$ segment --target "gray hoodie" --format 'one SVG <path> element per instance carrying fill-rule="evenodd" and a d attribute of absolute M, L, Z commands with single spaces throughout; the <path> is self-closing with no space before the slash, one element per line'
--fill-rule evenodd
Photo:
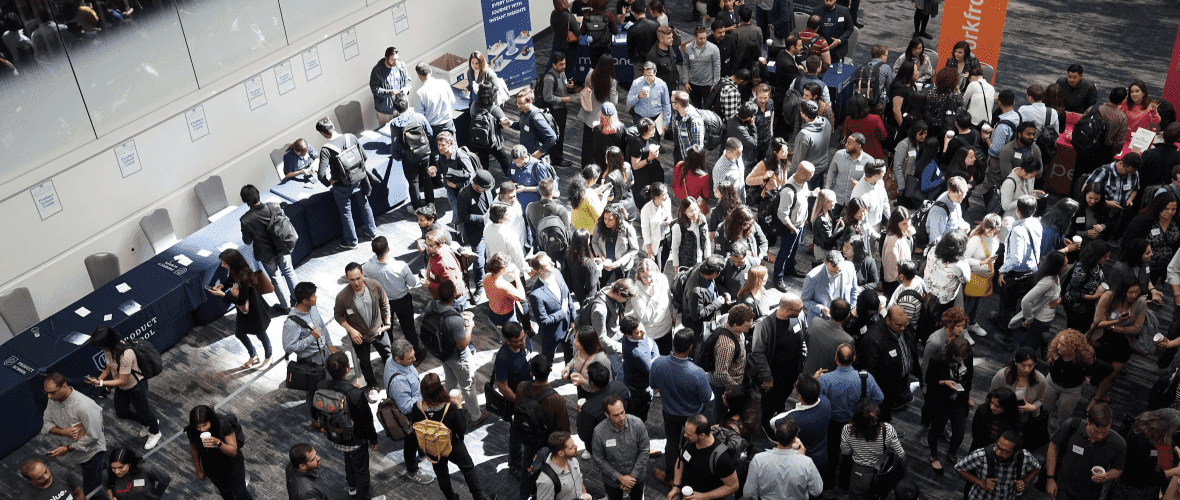
<path fill-rule="evenodd" d="M 817 116 L 815 120 L 805 124 L 795 138 L 795 146 L 793 155 L 795 160 L 794 166 L 797 170 L 800 161 L 809 161 L 814 167 L 814 176 L 819 176 L 827 171 L 829 160 L 829 141 L 832 131 L 831 123 L 822 116 Z"/>

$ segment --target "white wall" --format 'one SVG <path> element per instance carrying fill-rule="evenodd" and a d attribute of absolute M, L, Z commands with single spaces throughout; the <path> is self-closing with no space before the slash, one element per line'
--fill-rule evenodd
<path fill-rule="evenodd" d="M 0 213 L 5 237 L 0 242 L 0 254 L 5 256 L 0 269 L 0 293 L 14 287 L 29 287 L 41 317 L 54 313 L 92 290 L 82 259 L 96 252 L 110 252 L 119 256 L 124 271 L 150 258 L 151 251 L 137 224 L 141 217 L 158 208 L 167 208 L 180 238 L 202 228 L 205 217 L 192 186 L 211 175 L 221 175 L 231 204 L 237 202 L 237 188 L 248 183 L 266 187 L 278 182 L 268 153 L 302 136 L 316 147 L 323 141 L 314 130 L 314 122 L 323 116 L 331 116 L 338 103 L 360 101 L 368 128 L 376 125 L 367 84 L 370 71 L 388 45 L 396 45 L 409 67 L 447 52 L 463 55 L 484 46 L 481 6 L 477 0 L 407 0 L 411 28 L 402 34 L 394 34 L 390 0 L 369 0 L 369 5 L 254 62 L 246 69 L 232 72 L 171 103 L 41 165 L 20 167 L 23 173 L 0 185 Z M 64 210 L 42 221 L 28 190 L 50 178 L 54 184 Z M 123 179 L 113 149 L 129 140 L 134 140 L 143 169 Z M 203 106 L 210 134 L 192 142 L 183 113 L 198 105 Z M 261 73 L 268 103 L 251 112 L 243 82 Z M 295 78 L 295 89 L 280 97 L 273 67 L 290 59 Z M 317 46 L 323 73 L 309 82 L 304 75 L 301 53 Z M 535 32 L 547 27 L 552 5 L 548 0 L 529 0 Z M 339 34 L 355 25 L 361 54 L 345 62 Z"/>

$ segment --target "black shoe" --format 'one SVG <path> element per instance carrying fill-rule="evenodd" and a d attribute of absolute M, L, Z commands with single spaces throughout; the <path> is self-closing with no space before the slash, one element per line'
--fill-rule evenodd
<path fill-rule="evenodd" d="M 779 291 L 785 293 L 788 291 L 788 286 L 786 282 L 784 281 L 777 281 L 779 282 L 775 283 L 775 288 Z"/>
<path fill-rule="evenodd" d="M 271 306 L 270 310 L 274 314 L 280 316 L 286 315 L 289 313 L 289 309 L 280 306 L 276 304 L 276 305 Z"/>
<path fill-rule="evenodd" d="M 508 470 L 509 473 L 515 478 L 519 480 L 521 476 L 521 471 L 520 467 L 514 466 L 510 466 Z"/>
<path fill-rule="evenodd" d="M 924 31 L 923 31 L 919 33 L 920 37 L 927 39 L 932 39 L 933 37 L 928 32 Z"/>
<path fill-rule="evenodd" d="M 864 28 L 864 24 L 859 22 L 855 24 L 855 27 L 859 29 L 863 29 Z"/>
<path fill-rule="evenodd" d="M 799 272 L 797 269 L 791 269 L 785 270 L 785 275 L 791 277 L 797 278 L 801 278 L 801 279 L 806 277 L 806 273 Z"/>

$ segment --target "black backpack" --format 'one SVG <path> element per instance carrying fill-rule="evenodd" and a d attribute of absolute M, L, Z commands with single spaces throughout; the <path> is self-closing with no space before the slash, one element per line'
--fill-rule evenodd
<path fill-rule="evenodd" d="M 710 110 L 703 109 L 696 110 L 702 119 L 704 129 L 705 149 L 711 151 L 716 149 L 722 144 L 722 140 L 725 130 L 724 123 L 718 114 Z"/>
<path fill-rule="evenodd" d="M 471 182 L 477 172 L 482 166 L 477 156 L 465 146 L 457 147 L 455 154 L 457 160 L 455 164 L 464 170 L 450 169 L 442 176 L 448 181 L 453 182 L 457 185 L 457 189 L 461 189 Z M 465 164 L 460 158 L 465 158 L 469 161 Z M 471 168 L 466 168 L 469 164 Z"/>
<path fill-rule="evenodd" d="M 803 101 L 801 91 L 797 84 L 799 80 L 797 78 L 782 96 L 781 115 L 784 129 L 791 132 L 797 129 L 801 120 L 800 113 L 800 106 Z"/>
<path fill-rule="evenodd" d="M 721 443 L 711 452 L 708 463 L 710 475 L 716 475 L 716 466 L 719 459 L 724 455 L 728 455 L 734 460 L 736 468 L 740 471 L 748 461 L 749 443 L 736 432 L 724 427 L 718 426 L 711 429 L 715 442 Z M 745 473 L 738 473 L 739 477 L 744 477 Z"/>
<path fill-rule="evenodd" d="M 408 126 L 400 129 L 401 147 L 401 153 L 403 157 L 403 161 L 408 164 L 416 165 L 430 157 L 431 151 L 430 141 L 426 129 L 418 122 L 412 120 Z"/>
<path fill-rule="evenodd" d="M 346 187 L 352 187 L 360 185 L 367 177 L 366 156 L 356 137 L 351 134 L 344 134 L 345 148 L 341 149 L 330 141 L 322 147 L 332 153 L 330 163 L 332 167 L 333 178 Z"/>
<path fill-rule="evenodd" d="M 705 105 L 697 110 L 706 109 L 718 114 L 719 116 L 722 112 L 720 95 L 722 91 L 731 86 L 737 88 L 734 81 L 727 77 L 722 77 L 709 94 L 703 104 Z"/>
<path fill-rule="evenodd" d="M 701 367 L 706 373 L 713 373 L 716 369 L 716 346 L 720 337 L 724 335 L 731 339 L 735 345 L 732 362 L 736 362 L 744 350 L 745 346 L 741 344 L 735 334 L 723 327 L 716 330 L 708 338 L 701 342 L 695 354 L 694 359 L 697 365 Z"/>
<path fill-rule="evenodd" d="M 943 201 L 937 201 L 932 203 L 924 204 L 922 208 L 915 212 L 911 217 L 911 227 L 916 231 L 913 237 L 915 248 L 925 248 L 930 243 L 930 236 L 927 227 L 927 221 L 930 211 L 936 206 L 946 211 L 949 218 L 950 212 L 949 208 Z"/>
<path fill-rule="evenodd" d="M 555 499 L 561 491 L 561 483 L 557 473 L 546 459 L 540 466 L 534 468 L 529 472 L 526 484 L 526 488 L 529 495 L 528 499 L 535 499 L 537 490 L 537 481 L 541 474 L 545 474 L 553 484 Z"/>
<path fill-rule="evenodd" d="M 555 118 L 551 113 L 548 108 L 537 107 L 538 114 L 542 117 L 544 121 L 555 134 L 559 134 L 559 130 L 557 122 Z"/>
<path fill-rule="evenodd" d="M 547 110 L 550 108 L 550 104 L 544 100 L 544 88 L 547 80 L 556 83 L 556 78 L 549 79 L 552 73 L 547 72 L 535 81 L 533 86 L 534 96 L 534 101 L 532 105 L 538 109 Z M 553 130 L 556 132 L 556 128 Z"/>
<path fill-rule="evenodd" d="M 542 403 L 545 399 L 557 393 L 551 388 L 547 388 L 535 397 L 529 397 L 522 394 L 516 403 L 513 411 L 511 424 L 512 428 L 526 445 L 539 448 L 544 446 L 550 434 L 556 429 L 556 425 L 549 421 L 543 410 Z"/>
<path fill-rule="evenodd" d="M 554 213 L 545 216 L 541 218 L 537 225 L 537 236 L 541 247 L 548 255 L 563 255 L 568 247 L 570 239 L 569 230 L 564 221 L 559 214 Z"/>
<path fill-rule="evenodd" d="M 586 28 L 587 33 L 590 37 L 587 46 L 594 48 L 605 48 L 611 46 L 612 37 L 610 31 L 610 25 L 603 14 L 590 14 L 585 16 L 583 24 Z"/>
<path fill-rule="evenodd" d="M 1104 144 L 1106 132 L 1106 122 L 1098 111 L 1099 107 L 1095 105 L 1092 110 L 1080 119 L 1076 124 L 1074 128 L 1071 143 L 1078 152 L 1089 154 L 1093 154 L 1097 148 Z"/>
<path fill-rule="evenodd" d="M 677 273 L 671 285 L 672 307 L 677 312 L 681 312 L 684 308 L 684 303 L 686 299 L 687 283 L 690 277 L 699 274 L 699 265 L 692 267 L 683 267 L 677 270 Z"/>
<path fill-rule="evenodd" d="M 220 421 L 224 424 L 228 424 L 234 433 L 238 448 L 241 449 L 244 447 L 246 439 L 243 428 L 235 414 L 227 411 L 218 411 L 217 414 Z"/>
<path fill-rule="evenodd" d="M 313 394 L 311 399 L 313 419 L 313 426 L 325 434 L 329 441 L 336 444 L 346 444 L 356 440 L 357 436 L 354 419 L 352 418 L 347 396 L 349 392 L 359 390 L 350 386 L 344 391 L 329 387 L 319 388 Z"/>
<path fill-rule="evenodd" d="M 1040 149 L 1042 161 L 1046 167 L 1053 160 L 1057 147 L 1056 143 L 1059 137 L 1058 131 L 1050 126 L 1049 114 L 1052 113 L 1056 114 L 1056 110 L 1045 105 L 1045 117 L 1042 126 L 1043 132 L 1036 137 L 1035 145 Z M 1058 116 L 1058 120 L 1062 119 Z"/>
<path fill-rule="evenodd" d="M 469 133 L 469 138 L 472 145 L 477 147 L 486 148 L 495 148 L 499 146 L 499 139 L 496 132 L 497 123 L 494 116 L 488 108 L 481 108 L 472 118 Z"/>
<path fill-rule="evenodd" d="M 762 224 L 763 229 L 769 239 L 772 233 L 776 236 L 783 234 L 787 231 L 787 226 L 778 218 L 778 207 L 781 202 L 783 190 L 790 189 L 789 195 L 792 198 L 791 207 L 788 212 L 793 211 L 798 202 L 797 187 L 786 183 L 768 196 L 764 197 L 758 208 L 758 219 Z"/>
<path fill-rule="evenodd" d="M 446 361 L 455 353 L 456 347 L 454 340 L 444 331 L 445 319 L 451 316 L 457 316 L 461 314 L 452 308 L 447 308 L 442 311 L 432 308 L 423 314 L 419 327 L 419 336 L 424 348 L 441 361 Z"/>
<path fill-rule="evenodd" d="M 155 346 L 146 340 L 140 339 L 127 339 L 122 342 L 126 349 L 131 350 L 135 355 L 137 367 L 133 368 L 132 373 L 137 376 L 137 380 L 144 380 L 152 378 L 162 372 L 163 366 L 161 355 Z"/>
<path fill-rule="evenodd" d="M 299 237 L 290 219 L 286 216 L 284 211 L 276 204 L 268 204 L 271 210 L 270 215 L 270 220 L 267 226 L 267 231 L 270 237 L 272 246 L 280 253 L 284 252 L 288 254 L 293 251 L 297 243 Z"/>
<path fill-rule="evenodd" d="M 858 74 L 854 77 L 858 83 L 858 87 L 868 100 L 870 105 L 878 105 L 886 103 L 884 97 L 880 91 L 881 86 L 880 77 L 880 67 L 885 63 L 876 58 L 856 69 Z M 884 82 L 886 89 L 892 82 Z"/>

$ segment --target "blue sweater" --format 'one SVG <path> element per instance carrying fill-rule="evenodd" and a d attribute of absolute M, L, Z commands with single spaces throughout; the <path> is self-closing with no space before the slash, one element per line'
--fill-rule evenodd
<path fill-rule="evenodd" d="M 663 411 L 669 415 L 686 417 L 701 412 L 704 406 L 712 397 L 712 391 L 705 371 L 688 359 L 682 359 L 671 355 L 658 357 L 652 364 L 650 378 L 651 388 L 661 392 Z"/>
<path fill-rule="evenodd" d="M 631 391 L 646 390 L 649 386 L 649 377 L 654 360 L 659 357 L 658 349 L 653 340 L 645 336 L 642 340 L 636 341 L 629 339 L 623 339 L 622 343 L 624 367 L 624 382 Z"/>
<path fill-rule="evenodd" d="M 786 418 L 796 421 L 799 427 L 798 437 L 806 448 L 806 456 L 810 457 L 816 465 L 824 465 L 828 459 L 827 454 L 827 429 L 831 414 L 831 406 L 827 397 L 821 394 L 816 405 L 809 408 L 791 410 L 773 418 L 771 424 L 775 429 L 782 418 Z"/>

